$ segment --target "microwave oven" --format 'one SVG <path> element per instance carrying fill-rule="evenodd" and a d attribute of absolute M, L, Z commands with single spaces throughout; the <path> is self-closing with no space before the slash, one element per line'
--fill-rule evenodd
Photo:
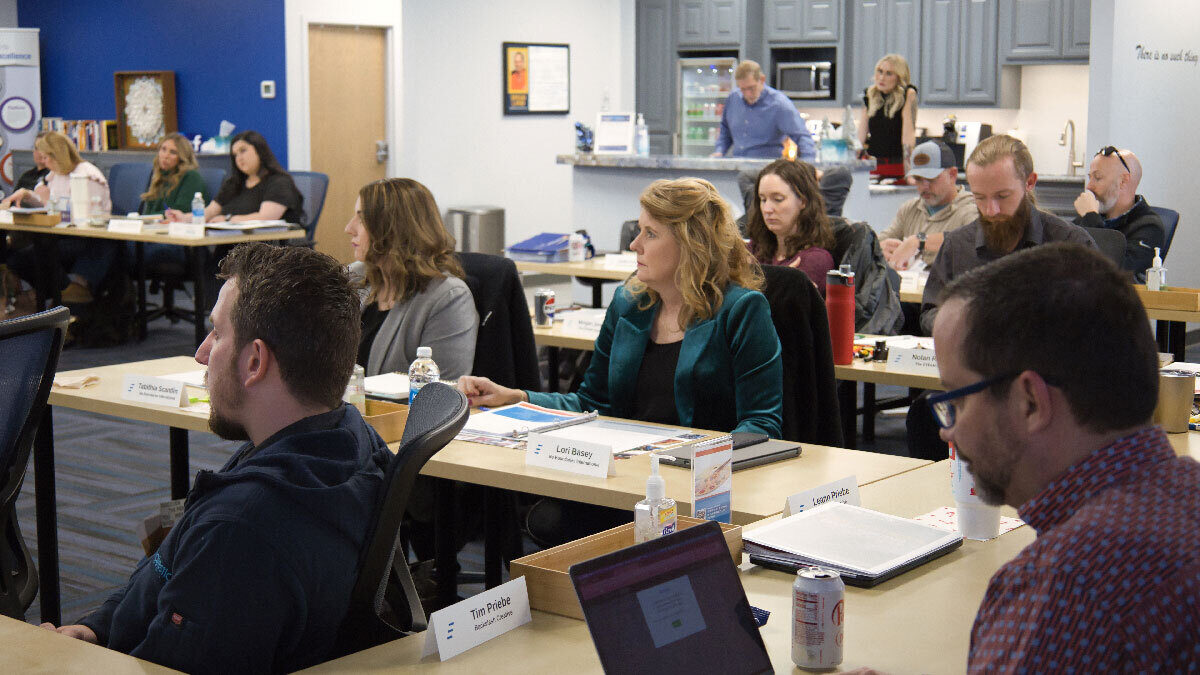
<path fill-rule="evenodd" d="M 832 63 L 827 61 L 809 61 L 807 62 L 790 62 L 777 64 L 776 73 L 776 88 L 790 98 L 797 99 L 835 99 L 833 89 Z"/>

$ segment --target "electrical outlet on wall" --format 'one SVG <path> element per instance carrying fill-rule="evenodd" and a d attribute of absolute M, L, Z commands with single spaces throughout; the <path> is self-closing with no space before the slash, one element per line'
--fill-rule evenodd
<path fill-rule="evenodd" d="M 260 92 L 261 98 L 268 99 L 273 99 L 276 95 L 276 84 L 274 80 L 265 80 L 260 82 Z"/>

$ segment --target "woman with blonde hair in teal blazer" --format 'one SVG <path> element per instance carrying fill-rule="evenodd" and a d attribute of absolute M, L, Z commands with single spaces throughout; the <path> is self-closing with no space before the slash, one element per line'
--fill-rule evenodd
<path fill-rule="evenodd" d="M 495 406 L 524 401 L 561 410 L 595 410 L 604 415 L 716 430 L 757 432 L 779 438 L 782 419 L 782 377 L 781 350 L 765 297 L 758 290 L 763 284 L 762 273 L 741 240 L 727 204 L 708 180 L 686 178 L 655 181 L 642 193 L 638 235 L 630 247 L 637 253 L 637 272 L 615 294 L 595 344 L 592 361 L 579 390 L 566 394 L 532 392 L 505 388 L 485 378 L 465 376 L 458 383 L 473 405 Z"/>

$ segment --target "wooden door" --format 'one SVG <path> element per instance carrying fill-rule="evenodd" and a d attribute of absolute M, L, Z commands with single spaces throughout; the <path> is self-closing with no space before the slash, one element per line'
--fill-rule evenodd
<path fill-rule="evenodd" d="M 330 175 L 330 184 L 316 233 L 317 249 L 345 262 L 352 261 L 352 252 L 344 227 L 352 215 L 358 191 L 363 185 L 386 177 L 387 160 L 376 159 L 377 142 L 386 141 L 386 32 L 380 28 L 320 25 L 309 25 L 309 61 L 310 141 L 312 170 Z"/>

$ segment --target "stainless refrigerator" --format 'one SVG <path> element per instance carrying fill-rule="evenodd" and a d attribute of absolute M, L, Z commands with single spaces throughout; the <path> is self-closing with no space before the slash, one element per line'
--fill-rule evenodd
<path fill-rule="evenodd" d="M 678 110 L 679 120 L 677 154 L 685 156 L 698 157 L 708 156 L 713 152 L 719 133 L 722 113 L 726 100 L 735 88 L 734 75 L 738 59 L 730 57 L 717 58 L 682 58 L 678 60 L 679 75 Z"/>

